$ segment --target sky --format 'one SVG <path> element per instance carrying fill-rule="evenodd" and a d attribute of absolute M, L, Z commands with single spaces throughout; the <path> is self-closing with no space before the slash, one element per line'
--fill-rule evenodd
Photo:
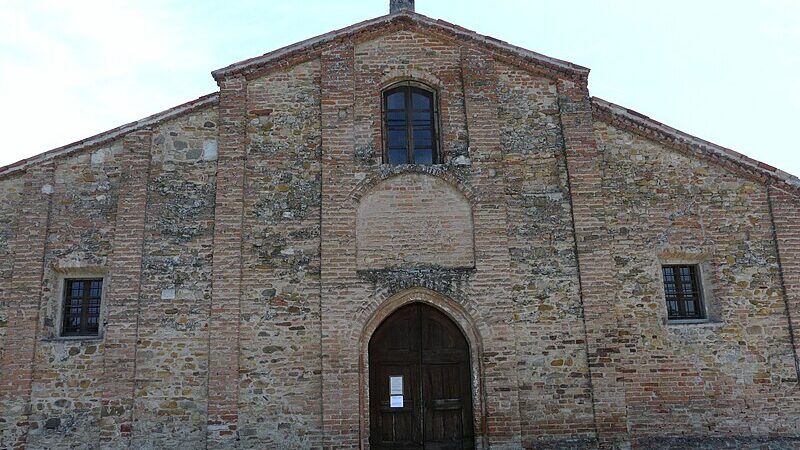
<path fill-rule="evenodd" d="M 439 18 L 528 49 L 590 68 L 590 94 L 635 110 L 675 128 L 732 149 L 796 175 L 800 175 L 800 146 L 796 137 L 800 112 L 800 0 L 416 0 L 416 12 L 435 18 Z M 387 13 L 389 0 L 135 0 L 3 0 L 0 15 L 0 125 L 3 137 L 0 147 L 0 167 L 147 116 L 217 90 L 211 71 L 301 40 Z"/>

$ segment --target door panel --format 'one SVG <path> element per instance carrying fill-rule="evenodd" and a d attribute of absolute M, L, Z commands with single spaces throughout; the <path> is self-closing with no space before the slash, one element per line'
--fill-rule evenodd
<path fill-rule="evenodd" d="M 414 394 L 419 392 L 419 384 L 416 372 L 416 366 L 411 364 L 405 365 L 387 365 L 380 368 L 381 374 L 378 378 L 386 381 L 377 383 L 380 397 L 380 421 L 379 442 L 385 445 L 391 444 L 391 448 L 417 448 L 420 440 L 421 429 L 419 428 L 418 413 L 420 407 L 418 396 Z M 393 376 L 401 376 L 403 380 L 403 407 L 390 407 L 389 378 Z"/>
<path fill-rule="evenodd" d="M 452 321 L 437 310 L 424 304 L 415 303 L 399 309 L 382 323 L 374 333 L 369 345 L 370 387 L 370 446 L 375 449 L 474 449 L 472 422 L 471 385 L 468 344 L 460 330 Z M 391 405 L 390 377 L 402 376 L 402 406 Z"/>
<path fill-rule="evenodd" d="M 438 448 L 464 448 L 461 444 L 464 434 L 462 418 L 463 402 L 463 389 L 460 377 L 461 367 L 457 364 L 445 364 L 441 365 L 427 364 L 422 367 L 423 389 L 425 393 L 425 411 L 423 437 L 426 442 L 435 442 L 444 446 Z"/>

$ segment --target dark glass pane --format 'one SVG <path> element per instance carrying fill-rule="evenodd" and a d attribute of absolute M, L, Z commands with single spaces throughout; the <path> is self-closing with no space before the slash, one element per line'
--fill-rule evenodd
<path fill-rule="evenodd" d="M 672 268 L 666 267 L 663 270 L 663 274 L 664 280 L 665 290 L 668 295 L 675 295 L 676 289 L 674 277 L 673 273 Z"/>
<path fill-rule="evenodd" d="M 400 149 L 389 149 L 388 154 L 389 164 L 408 164 L 407 157 L 407 150 L 404 148 Z"/>
<path fill-rule="evenodd" d="M 433 164 L 433 154 L 432 149 L 428 148 L 429 149 L 422 149 L 416 148 L 414 154 L 415 164 L 423 164 L 428 165 Z"/>
<path fill-rule="evenodd" d="M 424 129 L 420 130 L 414 129 L 414 148 L 432 148 L 432 136 L 430 130 Z"/>
<path fill-rule="evenodd" d="M 71 291 L 70 296 L 75 297 L 82 297 L 83 295 L 83 283 L 78 281 L 76 281 L 71 283 Z"/>
<path fill-rule="evenodd" d="M 695 305 L 693 301 L 687 301 L 685 304 L 687 315 L 694 315 L 695 313 Z"/>
<path fill-rule="evenodd" d="M 426 109 L 427 110 L 431 109 L 431 100 L 429 95 L 418 92 L 414 92 L 412 95 L 412 105 L 414 110 Z"/>
<path fill-rule="evenodd" d="M 689 267 L 680 267 L 681 279 L 681 287 L 684 297 L 689 298 L 694 298 L 694 272 L 693 268 Z"/>
<path fill-rule="evenodd" d="M 692 302 L 693 304 L 693 308 L 695 312 L 696 317 L 699 318 L 705 318 L 705 313 L 703 309 L 702 302 L 697 298 Z"/>
<path fill-rule="evenodd" d="M 405 109 L 405 92 L 399 91 L 391 94 L 387 96 L 387 109 Z"/>
<path fill-rule="evenodd" d="M 406 127 L 406 114 L 402 110 L 397 112 L 386 112 L 387 122 L 387 127 Z"/>
<path fill-rule="evenodd" d="M 431 128 L 432 126 L 431 120 L 431 116 L 430 112 L 426 111 L 421 112 L 417 111 L 412 113 L 412 122 L 415 127 L 424 127 Z"/>
<path fill-rule="evenodd" d="M 95 280 L 91 282 L 91 286 L 90 295 L 92 297 L 99 298 L 101 294 L 102 288 L 102 281 L 100 280 Z"/>
<path fill-rule="evenodd" d="M 429 150 L 429 151 L 433 149 L 432 144 L 430 140 L 425 140 L 415 143 L 414 149 L 415 151 L 420 150 Z"/>
<path fill-rule="evenodd" d="M 80 309 L 82 305 L 82 298 L 71 298 L 69 302 L 69 306 L 73 309 Z"/>
<path fill-rule="evenodd" d="M 405 129 L 402 130 L 389 130 L 388 133 L 388 143 L 387 143 L 390 148 L 398 147 L 407 148 L 407 133 Z"/>
<path fill-rule="evenodd" d="M 678 314 L 678 308 L 677 301 L 673 300 L 667 302 L 669 316 L 674 316 Z"/>

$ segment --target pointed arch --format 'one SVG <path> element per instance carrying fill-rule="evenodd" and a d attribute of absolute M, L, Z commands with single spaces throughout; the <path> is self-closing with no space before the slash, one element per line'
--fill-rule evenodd
<path fill-rule="evenodd" d="M 426 288 L 416 287 L 395 294 L 384 301 L 377 307 L 363 324 L 359 342 L 359 432 L 362 448 L 369 446 L 369 343 L 372 336 L 379 326 L 390 316 L 399 309 L 412 303 L 420 303 L 433 307 L 454 322 L 466 339 L 469 346 L 472 393 L 473 424 L 476 448 L 487 448 L 485 420 L 486 416 L 486 396 L 483 378 L 483 343 L 477 324 L 467 310 L 451 298 Z"/>

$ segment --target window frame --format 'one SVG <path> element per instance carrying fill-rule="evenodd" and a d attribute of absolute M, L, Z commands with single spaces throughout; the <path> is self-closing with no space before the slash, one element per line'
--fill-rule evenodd
<path fill-rule="evenodd" d="M 415 89 L 424 92 L 431 100 L 431 115 L 430 119 L 431 129 L 431 146 L 432 156 L 430 165 L 442 164 L 443 158 L 440 146 L 440 137 L 438 94 L 436 90 L 424 83 L 408 80 L 392 84 L 381 91 L 380 105 L 381 111 L 380 117 L 382 138 L 382 164 L 389 164 L 389 135 L 387 114 L 388 110 L 388 96 L 398 91 L 405 91 L 404 97 L 406 129 L 406 164 L 413 165 L 429 165 L 414 162 L 414 133 L 412 120 L 413 112 L 412 94 Z"/>
<path fill-rule="evenodd" d="M 664 296 L 664 306 L 666 310 L 667 319 L 668 323 L 680 324 L 681 323 L 704 323 L 710 321 L 709 314 L 703 281 L 702 265 L 697 263 L 663 263 L 660 267 L 660 273 Z M 678 315 L 670 315 L 669 300 L 667 290 L 667 283 L 665 275 L 665 269 L 672 269 L 672 275 L 674 279 L 675 293 L 674 297 L 678 307 Z M 682 268 L 688 268 L 691 272 L 691 281 L 695 296 L 687 298 L 684 296 L 682 283 L 680 281 L 680 272 Z M 686 302 L 694 301 L 696 314 L 690 316 L 686 312 Z"/>
<path fill-rule="evenodd" d="M 61 281 L 61 300 L 60 317 L 58 331 L 58 337 L 65 339 L 88 339 L 99 338 L 102 332 L 104 300 L 106 283 L 104 276 L 88 275 L 86 276 L 72 276 L 64 277 Z M 67 302 L 73 298 L 69 295 L 74 282 L 79 282 L 84 283 L 83 291 L 83 295 L 81 299 L 81 318 L 80 329 L 76 331 L 69 330 L 69 326 L 67 322 L 70 317 L 68 314 L 69 303 Z M 93 299 L 91 295 L 91 283 L 96 281 L 100 282 L 99 302 L 96 315 L 97 321 L 97 330 L 92 330 L 88 328 L 89 310 L 90 307 L 89 302 Z M 86 290 L 86 283 L 90 284 Z"/>

